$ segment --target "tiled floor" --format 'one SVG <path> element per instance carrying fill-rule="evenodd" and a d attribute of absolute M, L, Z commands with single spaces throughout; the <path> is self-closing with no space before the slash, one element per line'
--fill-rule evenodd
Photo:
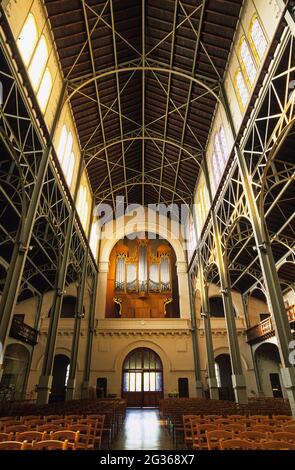
<path fill-rule="evenodd" d="M 160 419 L 158 409 L 127 409 L 126 418 L 122 429 L 117 439 L 113 444 L 112 449 L 121 450 L 170 450 L 174 449 L 172 440 Z"/>

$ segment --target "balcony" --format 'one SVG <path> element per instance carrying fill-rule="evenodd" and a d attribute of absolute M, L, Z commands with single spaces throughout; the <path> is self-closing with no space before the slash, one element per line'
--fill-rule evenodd
<path fill-rule="evenodd" d="M 274 325 L 271 316 L 258 324 L 250 328 L 246 331 L 247 339 L 248 344 L 254 344 L 262 341 L 275 335 Z M 295 322 L 295 305 L 289 307 L 286 311 L 288 318 L 290 324 Z"/>
<path fill-rule="evenodd" d="M 14 318 L 12 322 L 10 331 L 9 336 L 13 338 L 23 342 L 30 345 L 35 346 L 37 343 L 38 335 L 38 331 L 28 325 L 27 325 L 18 319 Z"/>

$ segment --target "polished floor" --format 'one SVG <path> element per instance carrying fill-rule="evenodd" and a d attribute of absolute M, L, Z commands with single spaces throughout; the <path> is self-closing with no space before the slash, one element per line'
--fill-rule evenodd
<path fill-rule="evenodd" d="M 118 450 L 170 450 L 174 449 L 173 443 L 171 438 L 160 419 L 159 412 L 157 409 L 127 409 L 125 422 L 123 428 L 120 433 L 112 448 Z"/>

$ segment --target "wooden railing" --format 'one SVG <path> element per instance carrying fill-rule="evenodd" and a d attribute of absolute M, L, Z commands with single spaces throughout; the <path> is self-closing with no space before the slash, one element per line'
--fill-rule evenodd
<path fill-rule="evenodd" d="M 264 340 L 272 336 L 275 334 L 273 321 L 271 317 L 269 317 L 262 321 L 258 324 L 250 328 L 246 332 L 247 338 L 247 342 L 251 344 L 259 342 Z M 288 317 L 289 323 L 295 322 L 295 304 L 285 309 Z"/>

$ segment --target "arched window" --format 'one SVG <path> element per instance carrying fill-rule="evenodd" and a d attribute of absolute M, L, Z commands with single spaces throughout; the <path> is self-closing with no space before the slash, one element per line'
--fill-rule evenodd
<path fill-rule="evenodd" d="M 245 107 L 249 98 L 249 91 L 245 82 L 245 80 L 241 71 L 241 69 L 238 69 L 236 73 L 235 79 L 234 81 L 238 99 L 241 110 L 244 110 Z"/>
<path fill-rule="evenodd" d="M 252 56 L 245 37 L 242 37 L 242 39 L 240 45 L 239 57 L 240 57 L 242 68 L 247 81 L 250 86 L 251 87 L 252 87 L 254 83 L 256 78 L 257 72 Z"/>
<path fill-rule="evenodd" d="M 41 111 L 44 113 L 48 102 L 52 87 L 52 79 L 51 74 L 48 68 L 47 67 L 43 77 L 37 94 L 37 98 L 40 106 Z"/>
<path fill-rule="evenodd" d="M 28 72 L 34 91 L 37 90 L 44 72 L 46 65 L 48 57 L 48 50 L 46 42 L 44 35 L 42 35 L 36 48 L 31 62 L 29 67 Z"/>
<path fill-rule="evenodd" d="M 37 98 L 40 108 L 43 113 L 45 112 L 52 88 L 52 77 L 49 69 L 46 65 L 48 60 L 48 49 L 46 40 L 43 34 L 38 42 L 38 33 L 35 19 L 32 13 L 30 12 L 17 40 L 18 47 L 24 63 L 28 68 L 28 73 L 33 89 L 37 94 Z"/>
<path fill-rule="evenodd" d="M 249 40 L 254 54 L 258 62 L 260 62 L 263 58 L 267 48 L 267 40 L 265 35 L 258 18 L 255 14 L 252 19 L 250 29 L 249 36 Z"/>
<path fill-rule="evenodd" d="M 38 34 L 35 20 L 34 16 L 30 13 L 27 18 L 17 40 L 18 47 L 24 63 L 27 67 L 30 61 L 36 45 L 38 38 Z"/>

